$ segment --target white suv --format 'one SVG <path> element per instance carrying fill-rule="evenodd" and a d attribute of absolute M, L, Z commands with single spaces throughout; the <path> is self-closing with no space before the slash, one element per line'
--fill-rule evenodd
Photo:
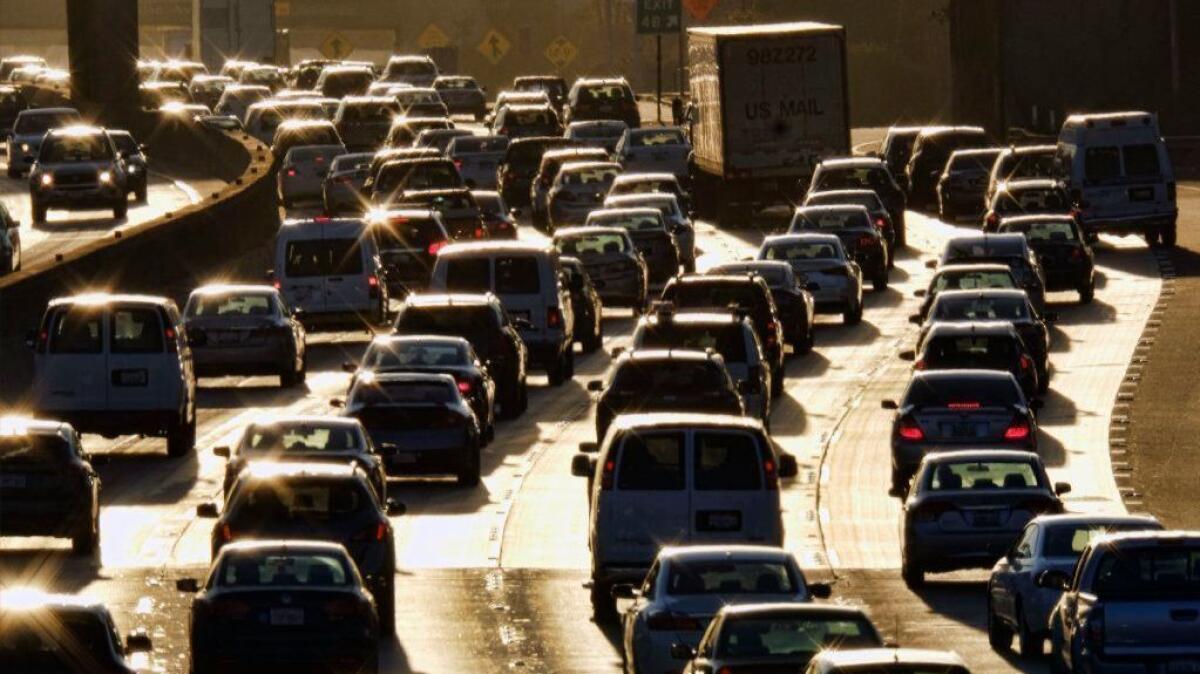
<path fill-rule="evenodd" d="M 196 429 L 196 386 L 191 353 L 178 309 L 172 300 L 154 296 L 96 293 L 55 299 L 50 302 L 38 330 L 27 336 L 27 345 L 34 350 L 33 407 L 42 415 L 71 423 L 79 432 L 99 433 L 108 437 L 137 434 L 167 437 L 167 453 L 173 457 L 183 456 L 194 448 Z"/>

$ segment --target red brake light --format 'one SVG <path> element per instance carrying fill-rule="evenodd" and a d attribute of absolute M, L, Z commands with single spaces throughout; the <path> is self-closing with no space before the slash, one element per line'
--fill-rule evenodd
<path fill-rule="evenodd" d="M 282 285 L 281 281 L 277 278 L 273 278 L 272 283 L 273 287 L 277 290 L 281 290 L 282 289 Z"/>
<path fill-rule="evenodd" d="M 440 250 L 446 246 L 446 241 L 437 241 L 430 243 L 427 250 L 430 255 L 436 255 Z"/>
<path fill-rule="evenodd" d="M 379 285 L 379 280 L 377 276 L 373 274 L 367 277 L 369 297 L 373 299 L 378 298 L 380 293 Z"/>
<path fill-rule="evenodd" d="M 1022 354 L 1020 357 L 1019 362 L 1020 369 L 1023 371 L 1029 370 L 1032 365 L 1032 360 L 1026 355 Z"/>
<path fill-rule="evenodd" d="M 461 169 L 463 165 L 463 161 L 458 159 L 454 160 L 453 161 L 453 162 L 456 167 L 456 169 Z"/>
<path fill-rule="evenodd" d="M 468 380 L 463 380 L 457 381 L 457 387 L 460 392 L 465 395 L 470 393 L 472 389 L 472 383 Z"/>
<path fill-rule="evenodd" d="M 601 490 L 611 490 L 614 484 L 615 466 L 615 460 L 609 459 L 604 462 L 601 478 Z"/>
<path fill-rule="evenodd" d="M 293 168 L 288 168 L 286 174 L 289 177 L 295 177 L 297 174 L 296 170 Z"/>
<path fill-rule="evenodd" d="M 226 523 L 222 525 L 220 530 L 222 541 L 229 542 L 233 540 L 233 533 L 230 524 Z"/>
<path fill-rule="evenodd" d="M 981 405 L 978 401 L 958 401 L 956 402 L 951 402 L 947 404 L 947 408 L 953 410 L 971 410 L 980 409 Z"/>
<path fill-rule="evenodd" d="M 886 226 L 886 220 L 881 217 L 875 219 L 875 224 L 876 228 L 883 230 Z"/>
<path fill-rule="evenodd" d="M 899 422 L 897 431 L 900 438 L 909 441 L 920 441 L 924 439 L 924 435 L 923 431 L 917 422 L 910 417 L 906 417 Z"/>
<path fill-rule="evenodd" d="M 766 458 L 763 463 L 763 469 L 766 477 L 767 489 L 778 489 L 778 473 L 775 461 L 770 458 Z"/>
<path fill-rule="evenodd" d="M 477 227 L 474 231 L 474 238 L 479 239 L 485 238 L 486 232 L 482 227 Z"/>
<path fill-rule="evenodd" d="M 561 311 L 556 307 L 549 307 L 547 310 L 547 314 L 546 321 L 549 328 L 561 327 L 563 323 L 563 319 Z"/>
<path fill-rule="evenodd" d="M 167 327 L 164 331 L 164 337 L 166 344 L 167 352 L 172 353 L 177 352 L 177 334 L 173 327 Z"/>
<path fill-rule="evenodd" d="M 925 370 L 927 366 L 926 362 L 923 358 L 915 361 L 913 367 L 914 370 L 921 371 Z"/>
<path fill-rule="evenodd" d="M 858 247 L 868 247 L 873 245 L 875 241 L 874 237 L 868 235 L 864 235 L 859 238 L 858 243 Z"/>
<path fill-rule="evenodd" d="M 388 528 L 388 524 L 381 522 L 376 526 L 375 536 L 375 540 L 380 541 L 385 540 Z"/>
<path fill-rule="evenodd" d="M 990 213 L 986 219 L 988 225 L 993 226 L 997 225 L 999 220 L 999 216 L 995 213 Z"/>
<path fill-rule="evenodd" d="M 778 341 L 778 327 L 775 321 L 769 321 L 766 326 L 766 330 L 767 334 L 766 339 L 768 345 L 775 345 Z"/>
<path fill-rule="evenodd" d="M 1023 441 L 1029 437 L 1031 430 L 1028 422 L 1023 419 L 1017 419 L 1004 431 L 1004 439 L 1008 441 Z"/>
<path fill-rule="evenodd" d="M 1083 250 L 1080 248 L 1073 248 L 1069 255 L 1069 261 L 1078 261 L 1084 257 Z"/>

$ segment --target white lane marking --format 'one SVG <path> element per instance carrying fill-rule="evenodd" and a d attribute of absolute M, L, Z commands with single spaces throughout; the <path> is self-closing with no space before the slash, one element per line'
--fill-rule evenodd
<path fill-rule="evenodd" d="M 202 199 L 198 191 L 182 180 L 173 178 L 165 174 L 154 171 L 150 171 L 151 175 L 169 182 L 177 189 L 182 192 L 189 200 L 191 204 L 201 203 Z"/>

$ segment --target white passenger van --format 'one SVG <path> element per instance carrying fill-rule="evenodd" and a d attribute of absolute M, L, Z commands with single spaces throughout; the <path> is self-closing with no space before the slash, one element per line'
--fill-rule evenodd
<path fill-rule="evenodd" d="M 27 335 L 26 343 L 34 352 L 33 406 L 38 415 L 66 422 L 82 433 L 98 433 L 110 438 L 120 435 L 149 435 L 167 438 L 167 451 L 172 458 L 184 455 L 194 449 L 196 429 L 196 385 L 192 356 L 177 305 L 169 298 L 140 295 L 97 293 L 52 299 L 37 330 Z"/>
<path fill-rule="evenodd" d="M 438 251 L 429 285 L 430 292 L 453 293 L 495 293 L 517 328 L 529 351 L 530 361 L 547 371 L 551 386 L 559 386 L 574 375 L 573 335 L 574 319 L 569 290 L 564 280 L 557 250 L 547 243 L 499 241 L 448 245 Z"/>
<path fill-rule="evenodd" d="M 376 244 L 364 220 L 351 218 L 317 217 L 284 221 L 276 237 L 273 269 L 267 275 L 305 325 L 363 323 L 379 325 L 386 321 L 388 305 L 387 285 Z"/>
<path fill-rule="evenodd" d="M 572 463 L 572 474 L 589 479 L 592 604 L 596 617 L 611 617 L 615 610 L 611 589 L 615 583 L 641 583 L 663 545 L 742 543 L 781 546 L 785 536 L 780 507 L 780 478 L 793 478 L 798 470 L 794 456 L 779 453 L 758 419 L 715 414 L 661 413 L 617 416 L 599 447 L 584 442 Z"/>
<path fill-rule="evenodd" d="M 1064 123 L 1057 142 L 1056 166 L 1076 206 L 1080 225 L 1089 236 L 1102 232 L 1121 234 L 1142 234 L 1151 245 L 1160 241 L 1166 246 L 1175 246 L 1177 215 L 1175 176 L 1155 114 L 1146 112 L 1120 112 L 1102 114 L 1070 115 Z"/>

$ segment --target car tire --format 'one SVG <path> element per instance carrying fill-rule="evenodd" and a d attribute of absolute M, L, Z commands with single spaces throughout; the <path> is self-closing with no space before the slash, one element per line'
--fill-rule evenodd
<path fill-rule="evenodd" d="M 784 392 L 785 375 L 784 368 L 782 366 L 779 370 L 773 373 L 771 387 L 771 398 L 774 400 L 781 398 Z"/>
<path fill-rule="evenodd" d="M 459 487 L 474 487 L 479 484 L 481 475 L 481 460 L 480 447 L 475 445 L 468 450 L 469 457 L 467 464 L 461 467 L 456 476 Z"/>
<path fill-rule="evenodd" d="M 504 419 L 515 419 L 520 416 L 521 412 L 520 407 L 520 391 L 521 385 L 519 381 L 515 381 L 505 387 L 503 396 L 500 401 L 501 415 Z"/>
<path fill-rule="evenodd" d="M 1089 304 L 1093 301 L 1095 293 L 1095 285 L 1093 280 L 1078 290 L 1081 304 Z"/>
<path fill-rule="evenodd" d="M 801 355 L 810 353 L 813 349 L 815 342 L 815 332 L 812 326 L 807 326 L 802 337 L 793 347 L 794 352 Z"/>
<path fill-rule="evenodd" d="M 597 319 L 593 332 L 589 335 L 581 342 L 581 346 L 584 353 L 593 353 L 601 348 L 603 339 L 603 322 Z"/>
<path fill-rule="evenodd" d="M 1151 247 L 1155 247 L 1159 245 L 1160 232 L 1156 229 L 1145 230 L 1143 235 L 1147 243 Z"/>
<path fill-rule="evenodd" d="M 7 177 L 15 180 L 20 179 L 21 175 L 20 169 L 11 164 L 11 157 L 9 158 L 10 163 L 7 169 Z"/>
<path fill-rule="evenodd" d="M 550 386 L 555 387 L 561 386 L 566 380 L 567 360 L 566 354 L 560 354 L 549 367 L 547 371 L 548 380 Z"/>
<path fill-rule="evenodd" d="M 122 194 L 118 202 L 113 205 L 113 212 L 114 218 L 118 220 L 124 219 L 127 217 L 128 209 L 128 204 L 127 195 Z"/>
<path fill-rule="evenodd" d="M 858 303 L 848 308 L 843 314 L 843 323 L 846 325 L 856 325 L 861 322 L 863 314 L 863 308 L 861 303 Z"/>
<path fill-rule="evenodd" d="M 883 292 L 887 290 L 889 281 L 889 278 L 886 265 L 881 271 L 873 276 L 872 281 L 872 290 L 877 293 Z"/>
<path fill-rule="evenodd" d="M 76 556 L 88 556 L 94 554 L 98 548 L 99 540 L 99 525 L 98 516 L 92 518 L 85 530 L 76 533 L 71 539 L 72 545 L 72 553 Z"/>
<path fill-rule="evenodd" d="M 987 611 L 987 633 L 990 646 L 997 651 L 1005 651 L 1010 650 L 1012 645 L 1013 633 L 1012 629 L 997 617 L 989 599 Z"/>
<path fill-rule="evenodd" d="M 135 189 L 135 200 L 139 203 L 143 203 L 147 202 L 148 198 L 148 188 L 144 183 Z"/>
<path fill-rule="evenodd" d="M 47 222 L 48 209 L 46 206 L 35 200 L 31 204 L 31 217 L 34 224 L 43 224 Z"/>
<path fill-rule="evenodd" d="M 1019 654 L 1024 658 L 1036 658 L 1041 657 L 1045 640 L 1042 636 L 1034 634 L 1030 629 L 1025 619 L 1022 604 L 1018 601 L 1015 607 L 1015 611 L 1017 618 L 1017 627 L 1016 634 Z"/>
<path fill-rule="evenodd" d="M 565 356 L 565 365 L 564 372 L 566 381 L 574 378 L 575 374 L 575 362 L 574 345 L 572 342 L 568 347 Z"/>
<path fill-rule="evenodd" d="M 282 388 L 293 388 L 299 385 L 303 380 L 302 370 L 300 371 L 295 370 L 293 364 L 289 363 L 286 369 L 280 372 L 279 376 L 280 380 L 280 384 Z"/>
<path fill-rule="evenodd" d="M 1177 240 L 1177 228 L 1174 223 L 1160 230 L 1160 242 L 1163 247 L 1170 248 L 1175 247 Z"/>
<path fill-rule="evenodd" d="M 176 425 L 168 431 L 167 440 L 167 453 L 169 457 L 176 458 L 182 457 L 194 450 L 196 435 L 196 423 L 194 419 Z"/>
<path fill-rule="evenodd" d="M 518 394 L 518 414 L 522 414 L 528 409 L 528 383 L 523 378 L 519 385 Z"/>
<path fill-rule="evenodd" d="M 923 587 L 925 583 L 925 570 L 918 564 L 910 560 L 906 553 L 902 559 L 901 575 L 906 585 L 909 589 L 914 591 Z"/>
<path fill-rule="evenodd" d="M 605 583 L 594 581 L 590 591 L 590 601 L 592 606 L 593 618 L 597 625 L 614 625 L 619 617 L 616 608 L 616 602 L 611 593 L 611 586 Z"/>
<path fill-rule="evenodd" d="M 943 204 L 939 206 L 939 213 L 938 211 L 939 219 L 943 222 L 953 224 L 955 220 L 956 216 L 952 206 Z"/>
<path fill-rule="evenodd" d="M 380 638 L 384 640 L 394 638 L 396 633 L 395 608 L 395 597 L 394 562 L 393 567 L 387 571 L 390 575 L 383 590 L 380 595 L 375 597 L 376 601 Z"/>

